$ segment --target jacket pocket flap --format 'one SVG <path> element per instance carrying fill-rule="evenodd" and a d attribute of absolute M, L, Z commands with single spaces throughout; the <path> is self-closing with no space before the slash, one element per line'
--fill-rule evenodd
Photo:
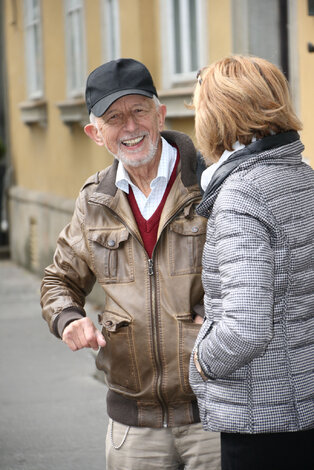
<path fill-rule="evenodd" d="M 187 236 L 188 235 L 193 236 L 197 236 L 206 233 L 206 223 L 205 223 L 199 219 L 195 218 L 197 219 L 188 220 L 186 219 L 174 221 L 170 226 L 170 230 L 171 230 L 176 233 Z"/>
<path fill-rule="evenodd" d="M 180 321 L 190 322 L 192 323 L 193 321 L 192 314 L 190 313 L 179 313 L 175 315 L 176 319 Z"/>
<path fill-rule="evenodd" d="M 89 231 L 88 235 L 88 239 L 97 243 L 109 249 L 117 249 L 121 243 L 127 240 L 129 236 L 129 232 L 125 229 L 116 230 L 108 232 L 106 231 Z"/>
<path fill-rule="evenodd" d="M 117 313 L 109 311 L 102 312 L 104 313 L 98 315 L 98 319 L 99 323 L 109 331 L 113 332 L 124 326 L 128 326 L 132 321 L 132 319 L 130 316 L 117 314 Z"/>

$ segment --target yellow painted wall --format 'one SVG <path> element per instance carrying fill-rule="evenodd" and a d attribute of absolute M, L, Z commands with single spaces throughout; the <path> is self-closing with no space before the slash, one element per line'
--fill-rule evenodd
<path fill-rule="evenodd" d="M 185 133 L 190 136 L 195 143 L 196 143 L 195 133 L 194 126 L 194 119 L 192 118 L 177 118 L 171 120 L 171 126 L 169 126 L 169 129 L 174 130 L 180 130 L 180 131 Z"/>
<path fill-rule="evenodd" d="M 160 83 L 158 73 L 159 64 L 157 59 L 159 39 L 159 25 L 157 12 L 158 0 L 119 0 L 121 26 L 120 30 L 121 38 L 121 57 L 130 57 L 142 61 L 148 68 L 154 78 L 157 89 Z"/>
<path fill-rule="evenodd" d="M 209 62 L 213 62 L 231 53 L 232 46 L 231 33 L 232 35 L 231 20 L 231 4 L 230 0 L 209 0 L 208 3 L 207 21 L 208 25 L 209 45 Z"/>
<path fill-rule="evenodd" d="M 303 123 L 304 128 L 301 134 L 302 140 L 305 146 L 304 155 L 308 160 L 313 168 L 314 166 L 314 53 L 308 53 L 308 42 L 314 43 L 314 16 L 308 16 L 308 4 L 307 0 L 298 0 L 298 31 L 299 69 L 300 112 L 300 117 Z"/>

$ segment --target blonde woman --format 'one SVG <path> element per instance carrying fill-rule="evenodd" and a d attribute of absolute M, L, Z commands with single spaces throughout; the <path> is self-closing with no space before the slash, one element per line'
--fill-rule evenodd
<path fill-rule="evenodd" d="M 190 382 L 197 397 L 203 424 L 206 430 L 221 432 L 222 470 L 311 470 L 314 466 L 314 171 L 302 161 L 303 146 L 298 133 L 302 126 L 292 107 L 287 81 L 279 69 L 268 61 L 254 57 L 233 56 L 206 67 L 199 74 L 194 96 L 196 135 L 200 149 L 208 166 L 201 178 L 204 196 L 196 212 L 208 218 L 207 233 L 203 256 L 203 284 L 205 292 L 205 319 L 191 357 Z"/>

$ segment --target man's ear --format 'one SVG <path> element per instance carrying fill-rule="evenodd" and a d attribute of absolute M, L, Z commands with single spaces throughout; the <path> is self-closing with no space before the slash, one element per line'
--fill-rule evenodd
<path fill-rule="evenodd" d="M 167 110 L 166 105 L 162 104 L 159 107 L 158 113 L 159 129 L 161 132 L 164 128 L 164 126 L 166 115 Z"/>
<path fill-rule="evenodd" d="M 92 139 L 97 145 L 102 146 L 104 145 L 104 143 L 101 135 L 99 131 L 95 125 L 90 123 L 84 127 L 84 131 L 88 137 Z"/>

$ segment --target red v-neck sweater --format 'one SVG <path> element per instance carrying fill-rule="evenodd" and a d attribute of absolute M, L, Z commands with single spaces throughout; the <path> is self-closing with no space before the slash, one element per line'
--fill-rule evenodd
<path fill-rule="evenodd" d="M 175 165 L 167 185 L 165 192 L 161 201 L 159 205 L 156 210 L 147 221 L 142 215 L 137 204 L 132 188 L 129 186 L 128 200 L 136 221 L 146 250 L 148 254 L 149 258 L 151 258 L 153 250 L 157 240 L 157 235 L 160 218 L 165 202 L 173 184 L 175 180 L 176 176 L 176 172 L 179 160 L 179 152 L 177 149 L 177 156 Z"/>

